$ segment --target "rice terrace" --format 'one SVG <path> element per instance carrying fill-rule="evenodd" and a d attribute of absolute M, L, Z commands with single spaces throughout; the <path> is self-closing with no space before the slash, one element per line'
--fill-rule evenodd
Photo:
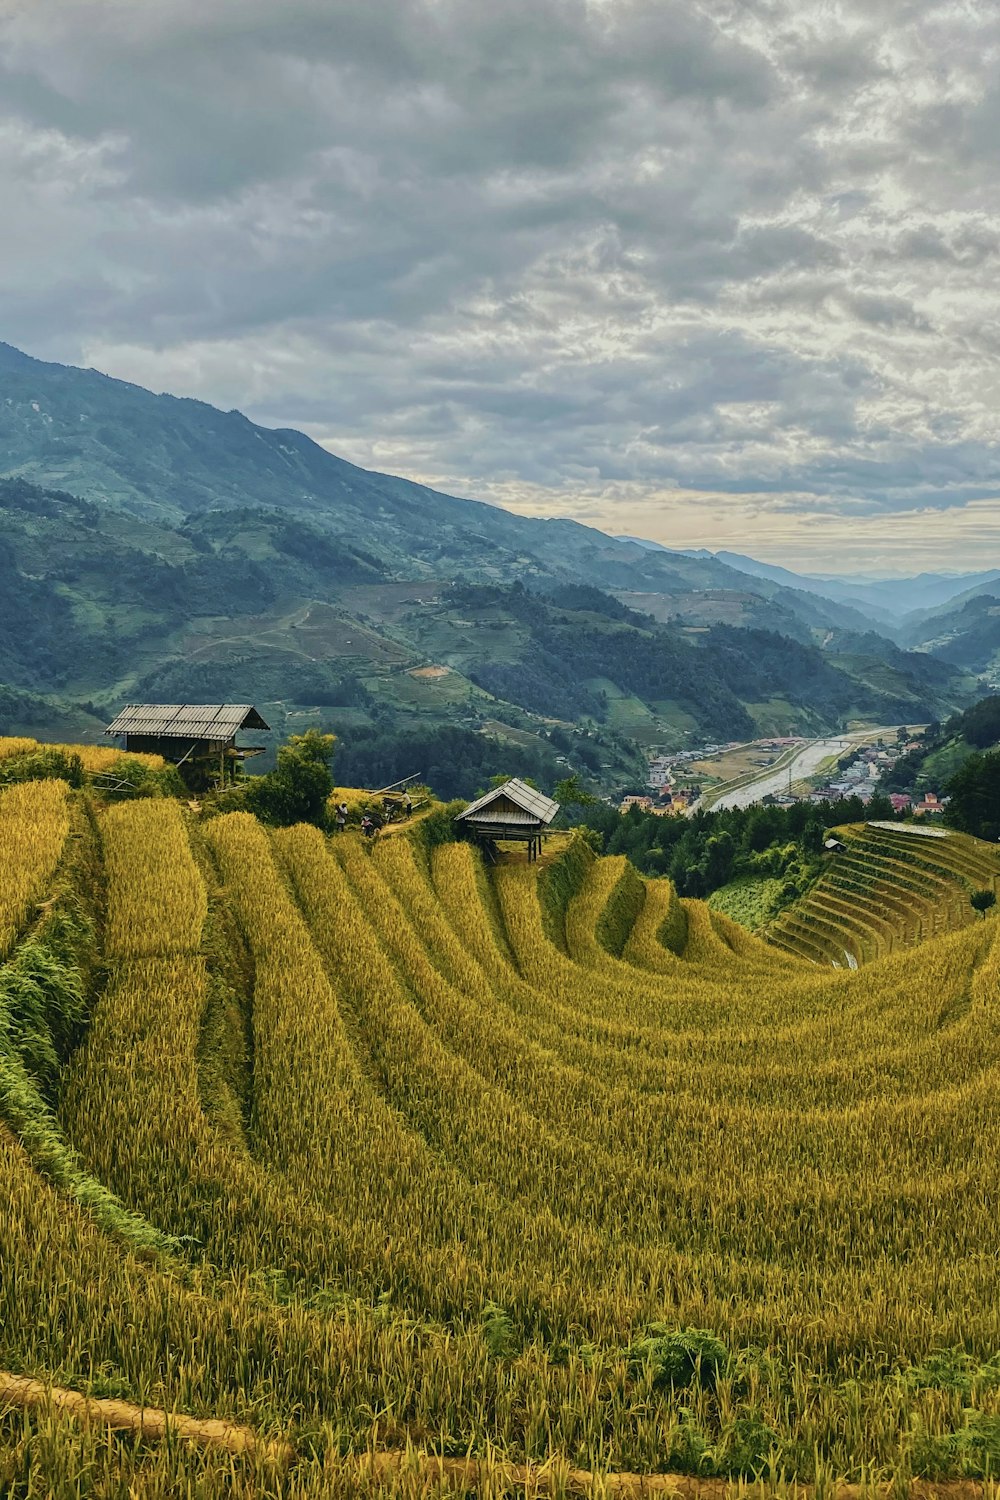
<path fill-rule="evenodd" d="M 108 752 L 61 748 L 76 785 L 48 774 L 0 790 L 0 1493 L 23 1495 L 717 1495 L 750 1485 L 772 1493 L 981 1493 L 1000 1464 L 1000 1301 L 997 1290 L 1000 925 L 947 895 L 1000 869 L 993 847 L 955 834 L 924 842 L 917 861 L 902 833 L 846 829 L 839 862 L 768 942 L 618 857 L 596 857 L 580 833 L 551 834 L 537 863 L 511 851 L 488 863 L 473 842 L 454 840 L 454 808 L 434 807 L 392 839 L 265 825 L 247 811 L 217 812 L 175 794 L 161 760 L 144 758 L 148 795 L 115 800 L 102 787 Z M 5 740 L 0 763 L 43 753 L 31 740 Z M 852 891 L 865 919 L 850 929 Z M 894 860 L 898 894 L 883 898 Z"/>

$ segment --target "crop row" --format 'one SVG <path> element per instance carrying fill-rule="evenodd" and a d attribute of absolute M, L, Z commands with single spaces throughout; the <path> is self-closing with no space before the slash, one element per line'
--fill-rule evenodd
<path fill-rule="evenodd" d="M 47 891 L 69 833 L 68 787 L 59 780 L 16 784 L 0 791 L 0 953 L 0 959 L 6 956 L 35 907 Z"/>

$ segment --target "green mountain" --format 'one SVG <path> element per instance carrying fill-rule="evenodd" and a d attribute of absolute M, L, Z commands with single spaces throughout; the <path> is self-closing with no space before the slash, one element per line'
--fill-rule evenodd
<path fill-rule="evenodd" d="M 765 733 L 832 729 L 851 718 L 940 719 L 970 699 L 965 673 L 928 655 L 902 652 L 838 604 L 736 573 L 722 564 L 620 541 L 575 523 L 532 520 L 348 465 L 297 433 L 262 430 L 239 414 L 151 393 L 98 374 L 41 363 L 0 345 L 0 533 L 0 712 L 7 732 L 84 733 L 125 700 L 257 701 L 279 733 L 317 723 L 334 725 L 344 738 L 387 740 L 443 726 L 465 735 L 466 754 L 474 760 L 472 735 L 495 734 L 526 774 L 537 756 L 611 782 L 634 778 L 645 744 L 679 745 Z"/>
<path fill-rule="evenodd" d="M 0 480 L 0 680 L 22 697 L 7 702 L 5 728 L 35 732 L 51 715 L 59 733 L 67 702 L 84 705 L 96 723 L 125 700 L 256 701 L 279 732 L 310 723 L 334 723 L 345 735 L 378 725 L 383 736 L 434 724 L 489 731 L 522 748 L 550 756 L 554 726 L 571 732 L 560 744 L 572 765 L 606 778 L 635 776 L 639 744 L 676 744 L 836 726 L 849 718 L 916 719 L 938 716 L 963 701 L 963 676 L 930 656 L 904 653 L 875 636 L 837 635 L 838 654 L 774 632 L 720 625 L 692 628 L 660 622 L 589 584 L 506 585 L 398 579 L 383 562 L 282 511 L 245 508 L 200 513 L 175 524 L 159 523 L 20 480 Z"/>
<path fill-rule="evenodd" d="M 752 600 L 792 629 L 868 627 L 864 616 L 831 602 L 744 575 L 711 558 L 694 558 L 611 537 L 576 522 L 525 518 L 484 503 L 452 497 L 404 479 L 366 471 L 337 458 L 299 432 L 261 428 L 236 411 L 225 413 L 199 401 L 154 393 L 96 372 L 39 361 L 0 343 L 0 475 L 25 478 L 47 489 L 62 490 L 160 526 L 175 527 L 207 512 L 261 507 L 285 513 L 337 538 L 339 545 L 373 556 L 396 577 L 446 579 L 458 575 L 483 581 L 584 581 L 611 590 L 635 590 L 670 602 L 680 614 L 689 598 L 702 613 L 707 594 L 728 619 L 729 597 Z"/>
<path fill-rule="evenodd" d="M 989 686 L 1000 686 L 1000 583 L 993 583 L 964 595 L 952 605 L 921 617 L 907 627 L 904 639 L 919 650 L 931 653 L 938 658 L 980 676 Z"/>

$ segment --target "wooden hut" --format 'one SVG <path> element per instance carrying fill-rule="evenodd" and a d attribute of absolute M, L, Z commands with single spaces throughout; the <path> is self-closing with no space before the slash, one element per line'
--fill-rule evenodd
<path fill-rule="evenodd" d="M 515 777 L 469 805 L 454 821 L 460 830 L 467 832 L 494 854 L 499 841 L 526 842 L 529 862 L 536 859 L 541 848 L 543 834 L 559 810 L 559 804 Z"/>
<path fill-rule="evenodd" d="M 187 777 L 207 781 L 217 773 L 220 780 L 231 779 L 239 762 L 263 752 L 264 747 L 239 747 L 235 738 L 241 729 L 266 730 L 270 728 L 253 705 L 190 705 L 130 704 L 123 709 L 105 731 L 108 736 L 122 737 L 125 752 L 156 753 L 185 770 Z"/>

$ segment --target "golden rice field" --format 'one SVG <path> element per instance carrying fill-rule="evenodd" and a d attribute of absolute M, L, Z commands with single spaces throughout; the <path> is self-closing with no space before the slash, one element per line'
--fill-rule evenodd
<path fill-rule="evenodd" d="M 370 848 L 351 832 L 328 839 L 311 826 L 269 832 L 243 812 L 200 821 L 167 797 L 105 807 L 94 794 L 36 781 L 0 795 L 0 1288 L 0 1495 L 282 1496 L 722 1493 L 748 1483 L 774 1493 L 906 1493 L 965 1479 L 987 1489 L 1000 1464 L 1000 918 L 978 919 L 848 970 L 779 950 L 617 859 L 596 860 L 580 842 L 533 867 L 514 859 L 487 870 L 469 845 L 397 837 Z M 63 986 L 85 995 L 85 1021 L 60 1040 L 57 1084 L 36 1076 L 17 1023 L 29 976 L 54 1015 Z M 161 1435 L 159 1411 L 217 1426 Z M 106 1432 L 112 1414 L 152 1426 L 145 1434 Z M 89 1426 L 59 1391 L 96 1399 Z"/>
<path fill-rule="evenodd" d="M 85 745 L 42 743 L 30 737 L 0 737 L 0 760 L 46 751 L 62 752 L 79 757 L 85 772 L 93 774 L 105 772 L 122 759 L 123 751 L 115 745 Z M 138 761 L 151 770 L 163 770 L 167 763 L 161 755 L 142 752 L 129 752 L 129 759 Z"/>

